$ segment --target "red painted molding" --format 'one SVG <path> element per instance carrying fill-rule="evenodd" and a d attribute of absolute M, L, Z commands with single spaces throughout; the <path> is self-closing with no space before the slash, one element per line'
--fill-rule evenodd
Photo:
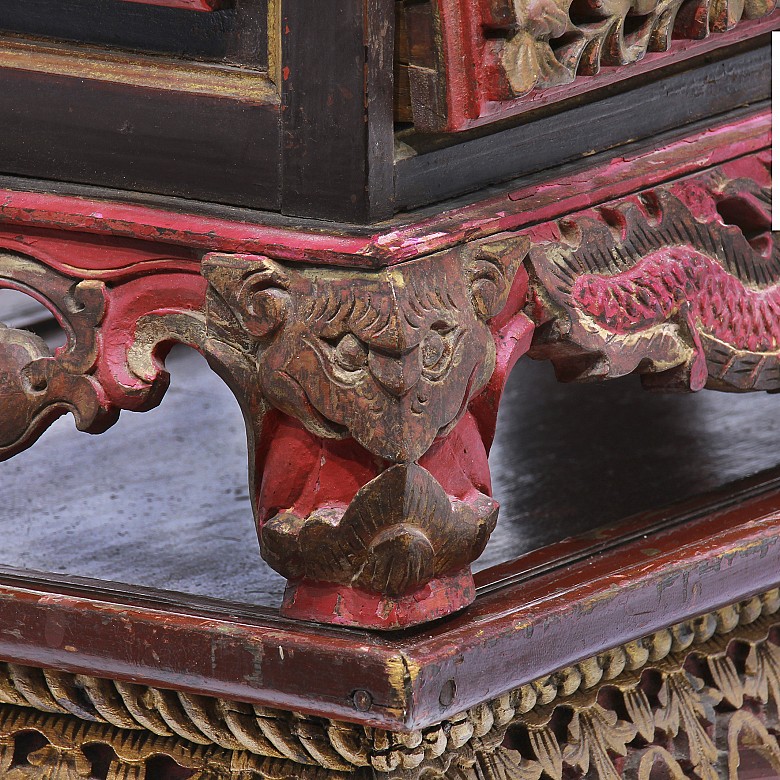
<path fill-rule="evenodd" d="M 284 261 L 324 263 L 346 267 L 379 268 L 410 260 L 472 240 L 558 218 L 608 200 L 710 167 L 771 146 L 771 112 L 764 111 L 690 135 L 663 147 L 632 154 L 622 153 L 595 164 L 586 160 L 568 175 L 550 179 L 549 174 L 538 175 L 519 188 L 512 183 L 502 194 L 420 219 L 407 214 L 372 234 L 339 226 L 326 233 L 321 222 L 293 226 L 279 225 L 278 215 L 273 215 L 274 224 L 262 221 L 263 212 L 256 213 L 257 221 L 241 221 L 128 203 L 0 188 L 0 221 L 15 232 L 22 226 L 126 238 L 185 247 L 191 252 L 225 252 L 263 255 Z"/>
<path fill-rule="evenodd" d="M 147 5 L 167 7 L 179 9 L 206 12 L 213 11 L 226 6 L 225 0 L 122 0 L 125 2 L 130 2 Z"/>

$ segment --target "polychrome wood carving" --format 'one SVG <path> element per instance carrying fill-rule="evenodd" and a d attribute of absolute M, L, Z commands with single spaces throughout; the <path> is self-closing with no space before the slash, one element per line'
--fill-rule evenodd
<path fill-rule="evenodd" d="M 532 356 L 553 360 L 559 378 L 566 381 L 604 378 L 638 371 L 646 385 L 667 389 L 779 390 L 780 386 L 780 253 L 771 233 L 768 159 L 763 157 L 742 168 L 753 177 L 730 178 L 741 171 L 732 164 L 688 184 L 648 192 L 640 198 L 561 221 L 555 230 L 559 240 L 541 242 L 531 252 L 535 319 L 538 325 Z"/>
<path fill-rule="evenodd" d="M 68 326 L 68 347 L 53 356 L 33 334 L 5 329 L 3 456 L 8 457 L 29 445 L 57 415 L 73 409 L 81 428 L 98 433 L 116 420 L 120 409 L 145 410 L 159 402 L 168 384 L 162 361 L 171 343 L 182 342 L 199 349 L 232 388 L 244 410 L 250 435 L 250 477 L 263 554 L 291 582 L 282 611 L 294 616 L 386 628 L 432 619 L 466 606 L 475 596 L 469 565 L 480 554 L 496 522 L 498 507 L 491 497 L 487 458 L 503 383 L 513 362 L 530 346 L 531 322 L 520 310 L 525 298 L 525 272 L 517 273 L 529 245 L 521 236 L 475 243 L 386 271 L 360 272 L 331 269 L 297 269 L 262 256 L 210 255 L 197 267 L 182 258 L 162 258 L 148 252 L 136 259 L 140 276 L 123 266 L 122 250 L 97 262 L 117 269 L 77 269 L 63 261 L 57 271 L 24 254 L 9 254 L 4 284 L 43 297 Z"/>
<path fill-rule="evenodd" d="M 210 284 L 207 300 L 208 354 L 218 356 L 240 398 L 262 398 L 274 411 L 259 418 L 257 402 L 247 415 L 252 421 L 258 457 L 253 467 L 259 533 L 265 559 L 291 581 L 283 610 L 290 615 L 320 619 L 332 614 L 335 622 L 386 625 L 416 622 L 420 614 L 445 614 L 473 600 L 473 584 L 467 567 L 480 554 L 496 522 L 498 507 L 491 497 L 487 455 L 504 368 L 528 346 L 531 323 L 521 312 L 494 324 L 495 336 L 487 325 L 505 308 L 513 281 L 528 248 L 524 238 L 508 238 L 472 245 L 374 274 L 321 269 L 298 270 L 264 258 L 211 255 L 204 261 L 203 272 Z M 495 372 L 501 329 L 513 337 Z M 482 391 L 492 402 L 471 403 Z"/>
<path fill-rule="evenodd" d="M 93 280 L 77 282 L 29 258 L 0 252 L 0 282 L 14 280 L 17 289 L 32 291 L 57 311 L 68 332 L 68 347 L 55 357 L 41 339 L 28 331 L 8 328 L 0 324 L 0 387 L 0 458 L 8 457 L 32 444 L 54 419 L 69 411 L 73 413 L 79 429 L 96 433 L 106 429 L 117 417 L 109 408 L 99 383 L 91 376 L 98 352 L 97 333 L 105 308 L 105 285 Z"/>
<path fill-rule="evenodd" d="M 418 259 L 406 260 L 407 244 L 399 243 L 402 262 L 376 270 L 302 263 L 268 254 L 204 253 L 155 241 L 159 233 L 97 241 L 88 234 L 14 226 L 0 231 L 0 283 L 38 297 L 58 316 L 69 338 L 66 347 L 52 354 L 37 336 L 7 328 L 0 329 L 0 458 L 30 446 L 55 416 L 73 410 L 79 427 L 94 433 L 106 429 L 123 409 L 144 411 L 159 402 L 168 384 L 163 360 L 171 345 L 180 341 L 201 351 L 239 399 L 248 427 L 251 492 L 263 556 L 290 581 L 282 611 L 291 616 L 365 627 L 392 628 L 431 620 L 468 605 L 475 595 L 469 567 L 482 550 L 497 519 L 487 459 L 504 381 L 520 354 L 552 360 L 561 379 L 600 379 L 637 371 L 648 385 L 663 389 L 780 390 L 780 263 L 769 221 L 769 155 L 760 151 L 561 219 L 441 249 L 436 243 Z M 354 244 L 333 238 L 342 260 L 362 260 Z M 461 225 L 455 245 L 477 228 Z M 500 214 L 488 223 L 501 230 Z"/>
<path fill-rule="evenodd" d="M 399 80 L 407 94 L 398 109 L 399 119 L 413 122 L 419 131 L 455 131 L 517 113 L 538 103 L 538 92 L 579 82 L 575 91 L 587 91 L 589 79 L 605 69 L 619 79 L 648 54 L 665 53 L 668 62 L 679 56 L 690 56 L 700 43 L 682 45 L 682 41 L 702 42 L 732 30 L 739 24 L 764 18 L 775 10 L 775 0 L 752 0 L 735 2 L 630 0 L 608 3 L 593 0 L 577 4 L 567 0 L 468 0 L 428 0 L 422 3 L 401 0 L 397 5 L 399 25 L 405 38 L 401 45 Z M 656 58 L 653 67 L 662 63 L 664 58 Z M 704 43 L 710 49 L 717 40 Z M 744 35 L 758 34 L 752 29 Z M 521 100 L 527 95 L 535 100 Z"/>

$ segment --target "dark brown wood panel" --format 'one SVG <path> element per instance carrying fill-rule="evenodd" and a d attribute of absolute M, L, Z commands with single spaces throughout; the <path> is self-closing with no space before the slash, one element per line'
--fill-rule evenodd
<path fill-rule="evenodd" d="M 286 214 L 362 222 L 385 217 L 391 214 L 392 170 L 392 66 L 394 30 L 393 0 L 338 0 L 316 4 L 309 0 L 287 0 L 283 6 L 282 33 L 283 174 L 282 211 Z"/>
<path fill-rule="evenodd" d="M 56 179 L 78 183 L 98 183 L 124 190 L 136 190 L 274 210 L 279 208 L 278 132 L 279 128 L 278 107 L 230 98 L 144 88 L 135 86 L 8 69 L 0 71 L 0 115 L 4 132 L 0 135 L 0 170 L 8 174 Z"/>
<path fill-rule="evenodd" d="M 182 9 L 117 0 L 25 0 L 21 2 L 0 2 L 0 31 L 5 32 L 72 42 L 167 54 L 175 56 L 216 60 L 233 59 L 238 51 L 254 53 L 244 61 L 256 67 L 267 64 L 267 3 L 254 0 L 237 0 L 216 11 L 200 13 Z"/>

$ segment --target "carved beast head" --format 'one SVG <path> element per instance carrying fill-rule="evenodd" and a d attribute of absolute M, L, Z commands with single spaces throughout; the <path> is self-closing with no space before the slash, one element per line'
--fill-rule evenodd
<path fill-rule="evenodd" d="M 487 384 L 495 364 L 495 344 L 486 322 L 503 308 L 515 274 L 528 248 L 524 238 L 480 243 L 376 272 L 320 268 L 296 269 L 262 257 L 210 255 L 204 262 L 203 273 L 209 281 L 209 323 L 240 348 L 254 353 L 261 392 L 272 405 L 303 422 L 309 430 L 321 436 L 339 438 L 351 436 L 371 452 L 391 462 L 413 462 L 427 451 L 437 436 L 444 435 L 459 421 L 471 399 Z M 229 328 L 226 306 L 243 332 L 225 335 Z"/>

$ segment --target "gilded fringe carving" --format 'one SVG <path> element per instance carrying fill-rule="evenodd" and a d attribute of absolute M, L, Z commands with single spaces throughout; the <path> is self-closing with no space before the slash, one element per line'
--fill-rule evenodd
<path fill-rule="evenodd" d="M 762 717 L 780 727 L 780 650 L 778 630 L 780 588 L 662 630 L 545 677 L 427 730 L 402 734 L 178 692 L 12 664 L 0 664 L 0 701 L 4 727 L 2 762 L 14 755 L 12 725 L 23 722 L 50 740 L 50 747 L 29 753 L 52 779 L 83 777 L 86 766 L 77 754 L 80 745 L 95 741 L 114 746 L 115 739 L 167 746 L 162 753 L 177 762 L 177 746 L 184 740 L 198 756 L 218 756 L 219 777 L 231 777 L 239 763 L 251 777 L 337 778 L 348 772 L 401 780 L 532 780 L 578 776 L 608 779 L 651 775 L 654 766 L 665 763 L 672 777 L 695 777 L 715 780 L 740 759 L 733 746 L 750 746 L 768 761 L 780 761 L 771 730 L 752 710 L 765 713 Z M 79 737 L 71 737 L 67 749 L 49 737 L 63 724 L 79 724 Z M 298 774 L 278 774 L 286 764 L 297 768 Z M 34 777 L 23 767 L 8 777 Z M 144 778 L 137 759 L 133 777 Z M 48 714 L 43 716 L 22 708 L 33 708 Z"/>

